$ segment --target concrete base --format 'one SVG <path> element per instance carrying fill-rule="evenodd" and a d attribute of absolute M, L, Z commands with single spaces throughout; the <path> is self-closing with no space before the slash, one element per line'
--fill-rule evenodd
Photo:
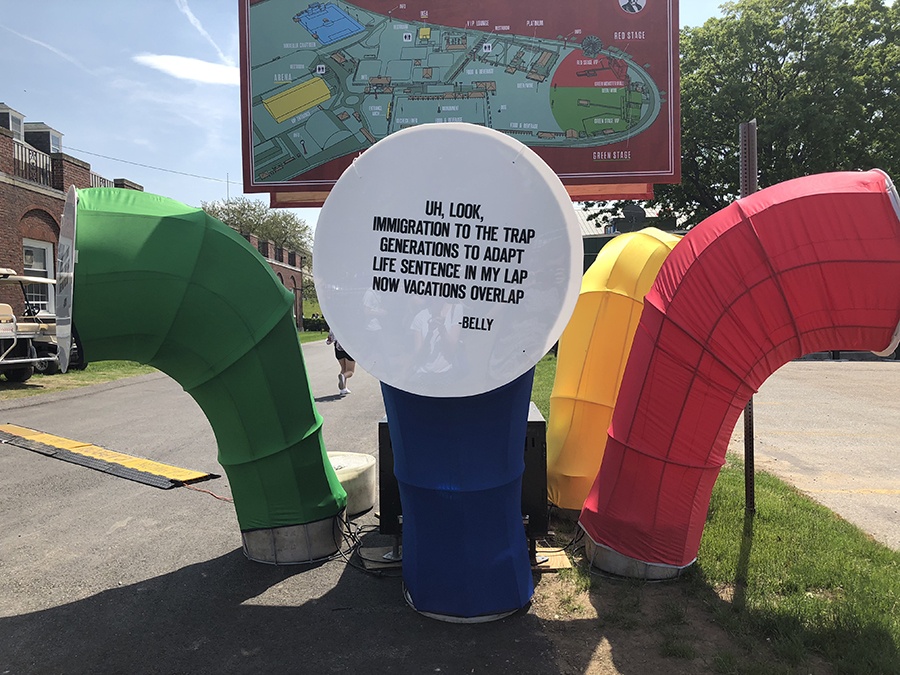
<path fill-rule="evenodd" d="M 376 500 L 376 462 L 374 456 L 361 453 L 335 452 L 328 452 L 327 455 L 343 488 L 347 494 L 347 501 L 346 512 L 351 519 L 372 509 Z"/>
<path fill-rule="evenodd" d="M 280 565 L 312 563 L 326 559 L 338 551 L 342 543 L 342 524 L 345 514 L 342 512 L 333 517 L 323 520 L 305 524 L 254 530 L 242 532 L 243 548 L 244 554 L 252 561 Z"/>
<path fill-rule="evenodd" d="M 585 554 L 591 565 L 605 572 L 623 577 L 653 581 L 670 580 L 676 578 L 695 561 L 683 567 L 678 567 L 664 564 L 643 562 L 624 555 L 608 547 L 596 543 L 587 535 L 585 547 Z"/>

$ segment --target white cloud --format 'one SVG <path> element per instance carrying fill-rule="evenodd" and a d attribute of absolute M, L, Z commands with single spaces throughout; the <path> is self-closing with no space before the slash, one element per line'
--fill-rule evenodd
<path fill-rule="evenodd" d="M 220 84 L 237 86 L 240 82 L 239 69 L 234 66 L 213 63 L 193 58 L 170 55 L 140 54 L 131 58 L 136 62 L 180 79 L 212 84 Z"/>
<path fill-rule="evenodd" d="M 222 63 L 229 66 L 233 66 L 234 62 L 225 55 L 209 33 L 204 28 L 199 20 L 193 13 L 188 5 L 187 0 L 176 0 L 176 4 L 178 8 L 187 18 L 191 24 L 208 42 L 216 51 Z"/>
<path fill-rule="evenodd" d="M 18 32 L 4 25 L 0 25 L 0 27 L 6 30 L 20 38 L 46 49 L 74 65 L 78 68 L 91 75 L 95 74 L 73 57 L 53 46 L 24 34 Z"/>

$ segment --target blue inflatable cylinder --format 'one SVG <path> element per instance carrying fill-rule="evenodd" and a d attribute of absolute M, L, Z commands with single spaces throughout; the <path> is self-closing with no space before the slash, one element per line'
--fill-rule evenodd
<path fill-rule="evenodd" d="M 527 419 L 534 372 L 533 368 L 506 385 L 476 396 L 455 398 L 427 397 L 403 391 L 382 383 L 382 387 L 403 513 L 403 578 L 410 601 L 417 611 L 443 618 L 490 618 L 516 611 L 527 605 L 533 593 L 533 580 L 521 508 L 522 482 Z"/>

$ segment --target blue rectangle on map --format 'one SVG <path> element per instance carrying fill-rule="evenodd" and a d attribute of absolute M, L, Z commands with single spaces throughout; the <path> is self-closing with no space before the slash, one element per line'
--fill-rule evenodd
<path fill-rule="evenodd" d="M 306 28 L 309 33 L 325 46 L 358 33 L 364 30 L 363 26 L 334 4 L 311 3 L 308 9 L 296 15 L 295 20 Z"/>

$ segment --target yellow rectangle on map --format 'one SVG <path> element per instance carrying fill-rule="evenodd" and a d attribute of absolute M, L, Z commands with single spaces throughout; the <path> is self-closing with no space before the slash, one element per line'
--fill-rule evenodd
<path fill-rule="evenodd" d="M 280 123 L 330 99 L 331 95 L 326 82 L 321 78 L 315 77 L 286 90 L 263 100 L 263 105 L 276 122 Z"/>

